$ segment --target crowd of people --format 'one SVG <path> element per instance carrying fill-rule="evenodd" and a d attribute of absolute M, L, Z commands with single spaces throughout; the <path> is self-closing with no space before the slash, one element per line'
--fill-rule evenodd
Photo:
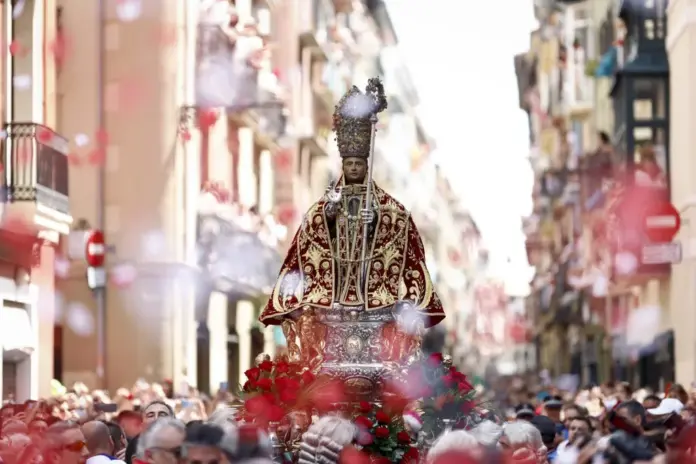
<path fill-rule="evenodd" d="M 171 381 L 153 385 L 139 380 L 131 389 L 119 389 L 112 398 L 103 391 L 91 391 L 78 382 L 69 391 L 56 382 L 52 398 L 18 404 L 7 400 L 0 411 L 0 461 L 4 464 L 104 464 L 108 461 L 118 464 L 160 464 L 179 463 L 206 464 L 279 462 L 270 432 L 241 420 L 236 411 L 234 397 L 224 390 L 210 399 L 191 388 L 187 396 L 174 395 Z M 689 393 L 679 385 L 674 385 L 664 394 L 656 394 L 643 390 L 633 393 L 627 383 L 584 389 L 574 395 L 551 388 L 544 395 L 516 393 L 521 402 L 502 415 L 500 422 L 486 420 L 467 430 L 448 430 L 434 440 L 425 456 L 401 462 L 434 464 L 475 463 L 582 464 L 617 463 L 696 463 L 691 451 L 696 440 L 696 392 Z M 302 436 L 296 461 L 300 464 L 381 462 L 363 454 L 358 443 L 359 425 L 337 415 L 327 415 L 317 419 Z"/>

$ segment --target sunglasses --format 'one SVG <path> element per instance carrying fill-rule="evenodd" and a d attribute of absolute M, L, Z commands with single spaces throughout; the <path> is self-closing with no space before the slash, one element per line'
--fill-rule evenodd
<path fill-rule="evenodd" d="M 72 443 L 66 444 L 63 447 L 64 450 L 74 452 L 79 452 L 83 450 L 86 446 L 86 442 L 82 441 L 77 441 Z"/>

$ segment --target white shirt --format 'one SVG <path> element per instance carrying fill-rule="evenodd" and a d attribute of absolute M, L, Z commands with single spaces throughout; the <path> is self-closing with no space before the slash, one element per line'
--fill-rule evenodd
<path fill-rule="evenodd" d="M 113 460 L 108 457 L 104 455 L 96 455 L 98 456 L 94 456 L 87 459 L 86 464 L 127 464 L 123 461 L 119 460 Z"/>

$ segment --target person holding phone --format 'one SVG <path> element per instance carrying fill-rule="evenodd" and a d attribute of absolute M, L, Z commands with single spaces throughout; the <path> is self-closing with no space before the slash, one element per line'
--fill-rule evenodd
<path fill-rule="evenodd" d="M 610 412 L 608 419 L 611 426 L 614 430 L 609 440 L 609 448 L 606 453 L 611 462 L 625 460 L 629 462 L 641 460 L 651 461 L 658 453 L 652 442 L 645 436 L 646 414 L 645 408 L 638 401 L 630 400 L 619 404 L 615 410 Z"/>

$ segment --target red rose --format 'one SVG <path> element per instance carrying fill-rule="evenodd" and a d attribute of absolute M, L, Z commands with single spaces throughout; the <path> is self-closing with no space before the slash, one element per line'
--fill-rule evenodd
<path fill-rule="evenodd" d="M 301 386 L 299 381 L 297 379 L 285 376 L 282 376 L 275 379 L 275 385 L 279 391 L 288 390 L 292 390 L 296 392 L 300 389 Z"/>
<path fill-rule="evenodd" d="M 288 403 L 293 403 L 297 401 L 298 395 L 298 390 L 294 389 L 279 389 L 279 398 L 281 402 Z"/>
<path fill-rule="evenodd" d="M 374 426 L 372 422 L 368 417 L 364 416 L 358 416 L 354 421 L 355 425 L 356 425 L 365 429 L 370 429 Z"/>
<path fill-rule="evenodd" d="M 284 409 L 276 405 L 271 405 L 266 415 L 267 420 L 271 422 L 280 422 L 286 414 Z"/>
<path fill-rule="evenodd" d="M 278 361 L 275 366 L 276 373 L 287 373 L 289 370 L 289 365 L 287 362 L 283 361 Z"/>
<path fill-rule="evenodd" d="M 243 386 L 243 390 L 246 392 L 249 392 L 256 388 L 256 382 L 249 380 L 245 382 Z"/>
<path fill-rule="evenodd" d="M 455 384 L 455 380 L 454 376 L 450 373 L 445 375 L 442 378 L 443 382 L 447 388 L 452 388 Z"/>
<path fill-rule="evenodd" d="M 302 383 L 306 386 L 307 385 L 311 383 L 315 380 L 315 376 L 309 371 L 304 371 L 301 376 Z"/>
<path fill-rule="evenodd" d="M 388 428 L 383 426 L 380 426 L 376 428 L 374 432 L 376 437 L 381 439 L 389 437 L 390 433 Z"/>
<path fill-rule="evenodd" d="M 474 410 L 476 405 L 473 401 L 466 401 L 462 403 L 461 410 L 463 413 L 467 414 Z"/>
<path fill-rule="evenodd" d="M 369 402 L 365 401 L 361 401 L 358 408 L 360 412 L 364 413 L 368 413 L 372 411 L 372 406 Z"/>
<path fill-rule="evenodd" d="M 245 401 L 244 406 L 245 411 L 251 416 L 257 416 L 265 413 L 265 412 L 272 404 L 265 395 L 258 395 L 250 398 Z"/>
<path fill-rule="evenodd" d="M 466 381 L 462 382 L 459 382 L 458 387 L 459 392 L 463 393 L 467 393 L 473 390 L 473 386 Z"/>
<path fill-rule="evenodd" d="M 391 422 L 391 418 L 384 411 L 380 410 L 376 412 L 375 417 L 378 423 L 383 424 L 388 424 Z"/>
<path fill-rule="evenodd" d="M 268 360 L 265 360 L 259 364 L 258 368 L 263 371 L 267 372 L 271 372 L 273 368 L 273 362 Z"/>
<path fill-rule="evenodd" d="M 433 353 L 429 355 L 428 359 L 428 363 L 432 366 L 436 367 L 441 365 L 443 361 L 443 357 L 442 353 Z"/>
<path fill-rule="evenodd" d="M 267 391 L 271 389 L 273 384 L 271 379 L 269 378 L 262 378 L 257 381 L 256 384 L 259 388 L 265 391 Z"/>
<path fill-rule="evenodd" d="M 372 456 L 370 460 L 370 464 L 391 464 L 392 461 L 388 458 L 381 456 Z"/>
<path fill-rule="evenodd" d="M 402 459 L 402 463 L 411 464 L 417 464 L 419 461 L 420 456 L 417 448 L 412 447 L 407 450 Z"/>
<path fill-rule="evenodd" d="M 401 431 L 397 433 L 397 440 L 401 443 L 410 443 L 411 439 L 411 438 L 408 432 L 404 431 Z"/>
<path fill-rule="evenodd" d="M 260 372 L 261 372 L 259 368 L 252 368 L 246 371 L 245 370 L 245 374 L 248 379 L 252 381 L 256 381 L 258 380 L 260 376 Z"/>

